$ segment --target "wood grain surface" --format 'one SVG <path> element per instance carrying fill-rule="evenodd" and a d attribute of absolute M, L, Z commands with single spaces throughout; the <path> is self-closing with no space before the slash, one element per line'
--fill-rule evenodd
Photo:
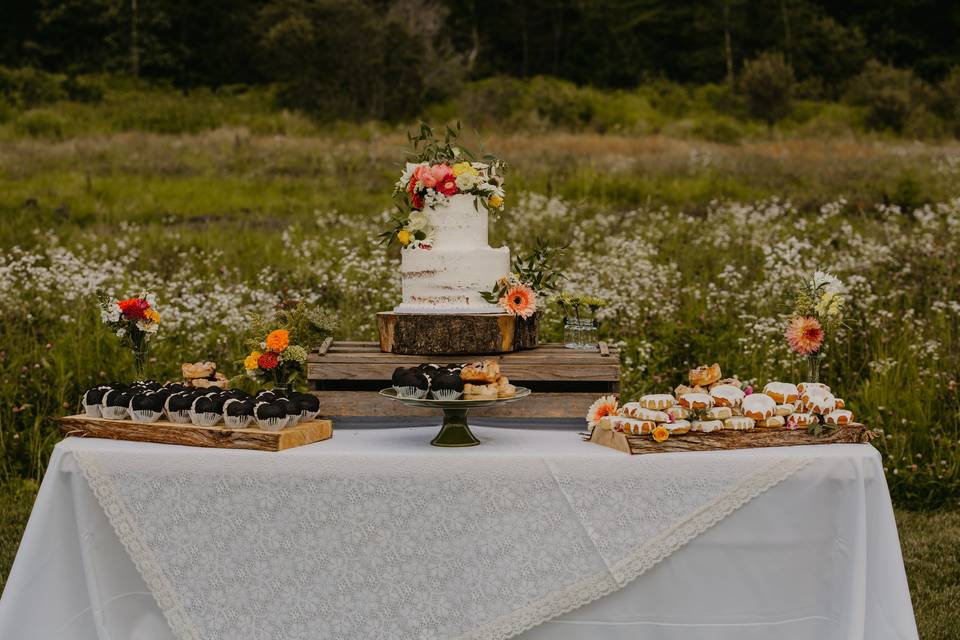
<path fill-rule="evenodd" d="M 266 451 L 279 451 L 309 444 L 330 438 L 332 434 L 332 422 L 328 420 L 313 420 L 274 432 L 257 428 L 237 429 L 226 428 L 222 425 L 207 427 L 163 421 L 152 423 L 140 423 L 127 420 L 110 420 L 99 418 L 90 418 L 85 415 L 74 415 L 58 419 L 62 433 L 68 436 L 89 437 L 205 447 L 247 449 Z"/>

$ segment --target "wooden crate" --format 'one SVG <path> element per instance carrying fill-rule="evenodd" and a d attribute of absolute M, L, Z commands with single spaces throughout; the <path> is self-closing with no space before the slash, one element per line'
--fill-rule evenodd
<path fill-rule="evenodd" d="M 393 371 L 400 366 L 413 366 L 427 362 L 442 364 L 487 359 L 498 361 L 503 374 L 515 384 L 531 388 L 533 395 L 521 401 L 471 412 L 471 415 L 508 418 L 583 419 L 590 404 L 603 394 L 618 392 L 620 371 L 619 352 L 602 343 L 595 352 L 566 349 L 556 344 L 545 344 L 534 349 L 497 355 L 455 356 L 403 355 L 382 352 L 375 342 L 326 342 L 308 358 L 308 378 L 321 403 L 321 414 L 328 417 L 439 416 L 435 410 L 410 407 L 378 395 L 379 390 L 389 386 Z"/>
<path fill-rule="evenodd" d="M 723 450 L 786 446 L 830 444 L 835 443 L 859 443 L 868 442 L 875 436 L 863 424 L 849 424 L 830 430 L 826 430 L 816 436 L 808 433 L 806 429 L 768 428 L 757 427 L 749 430 L 722 430 L 709 433 L 690 433 L 670 436 L 665 442 L 658 443 L 649 436 L 630 435 L 608 429 L 596 428 L 590 436 L 588 441 L 634 455 L 657 453 Z"/>
<path fill-rule="evenodd" d="M 258 428 L 232 429 L 220 425 L 208 427 L 162 421 L 144 423 L 127 420 L 110 420 L 102 418 L 91 418 L 82 414 L 59 418 L 61 432 L 66 436 L 89 437 L 157 443 L 219 448 L 249 449 L 265 451 L 279 451 L 309 444 L 330 438 L 332 434 L 332 422 L 328 420 L 313 420 L 277 431 L 268 431 Z"/>

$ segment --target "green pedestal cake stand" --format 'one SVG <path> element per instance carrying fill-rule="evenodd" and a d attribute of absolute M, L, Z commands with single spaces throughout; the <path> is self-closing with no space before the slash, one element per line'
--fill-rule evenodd
<path fill-rule="evenodd" d="M 399 397 L 393 388 L 382 389 L 379 393 L 383 396 L 394 399 L 410 406 L 441 409 L 444 415 L 441 430 L 431 442 L 432 445 L 442 447 L 466 447 L 479 445 L 480 441 L 470 430 L 467 420 L 467 414 L 472 409 L 486 407 L 520 400 L 530 395 L 530 389 L 523 387 L 517 387 L 515 395 L 508 398 L 473 400 L 439 400 L 426 398 L 420 399 Z"/>

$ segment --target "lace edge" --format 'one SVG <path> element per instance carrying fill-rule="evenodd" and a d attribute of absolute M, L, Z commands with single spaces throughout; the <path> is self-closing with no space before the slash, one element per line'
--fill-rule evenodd
<path fill-rule="evenodd" d="M 574 610 L 622 588 L 750 501 L 783 481 L 813 461 L 812 456 L 787 460 L 778 459 L 744 480 L 730 491 L 721 494 L 670 529 L 650 540 L 633 554 L 614 565 L 611 569 L 578 582 L 500 618 L 489 624 L 460 636 L 460 640 L 507 640 L 551 619 Z"/>
<path fill-rule="evenodd" d="M 123 546 L 154 597 L 174 635 L 179 640 L 202 640 L 181 604 L 172 585 L 171 585 L 131 515 L 113 489 L 112 481 L 96 459 L 96 455 L 86 451 L 74 450 L 72 453 L 86 480 Z"/>

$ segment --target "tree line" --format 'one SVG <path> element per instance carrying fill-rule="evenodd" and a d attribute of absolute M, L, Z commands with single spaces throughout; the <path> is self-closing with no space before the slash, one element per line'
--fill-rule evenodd
<path fill-rule="evenodd" d="M 809 0 L 711 0 L 684 3 L 660 0 L 286 0 L 5 0 L 0 30 L 0 66 L 31 67 L 68 74 L 115 73 L 170 82 L 182 88 L 276 82 L 285 103 L 319 113 L 334 112 L 361 117 L 405 117 L 431 102 L 455 94 L 461 82 L 499 76 L 522 78 L 546 75 L 600 88 L 627 88 L 660 79 L 683 83 L 727 83 L 730 87 L 741 81 L 746 62 L 774 52 L 789 69 L 794 93 L 817 98 L 838 98 L 871 63 L 909 71 L 928 83 L 941 82 L 960 61 L 960 4 L 952 0 L 849 0 L 843 3 Z"/>

